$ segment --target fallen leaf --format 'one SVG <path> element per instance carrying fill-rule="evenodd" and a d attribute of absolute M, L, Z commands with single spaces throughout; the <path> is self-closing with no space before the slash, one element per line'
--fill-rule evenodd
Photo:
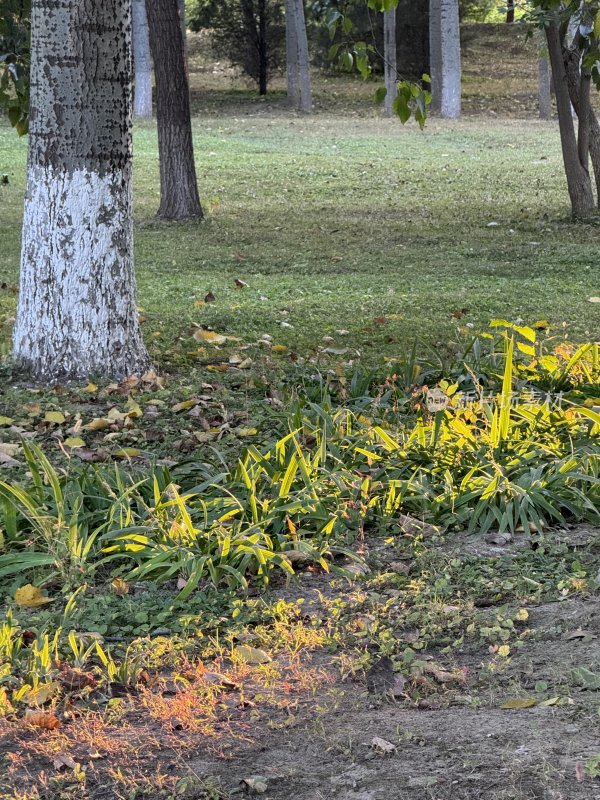
<path fill-rule="evenodd" d="M 276 344 L 272 346 L 272 351 L 276 353 L 283 353 L 287 351 L 287 346 L 280 344 Z"/>
<path fill-rule="evenodd" d="M 525 709 L 533 707 L 539 704 L 535 699 L 531 698 L 515 698 L 517 699 L 512 699 L 506 702 L 499 707 L 502 709 L 508 710 L 515 709 Z"/>
<path fill-rule="evenodd" d="M 78 437 L 70 437 L 64 441 L 64 445 L 72 449 L 80 448 L 85 447 L 86 443 L 82 438 Z"/>
<path fill-rule="evenodd" d="M 237 288 L 247 288 L 248 284 L 244 281 L 240 279 L 235 279 L 234 283 Z"/>
<path fill-rule="evenodd" d="M 596 303 L 600 303 L 600 297 L 590 297 L 589 300 L 589 302 Z"/>
<path fill-rule="evenodd" d="M 380 752 L 388 754 L 393 752 L 397 750 L 396 746 L 390 742 L 378 736 L 374 736 L 371 742 L 371 746 Z"/>
<path fill-rule="evenodd" d="M 580 783 L 584 781 L 586 776 L 585 773 L 585 764 L 581 761 L 577 761 L 575 765 L 575 773 L 576 781 Z"/>
<path fill-rule="evenodd" d="M 90 422 L 82 427 L 84 430 L 95 431 L 100 431 L 104 430 L 109 427 L 113 424 L 111 420 L 103 418 L 95 418 Z"/>
<path fill-rule="evenodd" d="M 117 577 L 111 582 L 111 586 L 116 595 L 123 597 L 129 593 L 129 584 L 124 579 Z"/>
<path fill-rule="evenodd" d="M 568 632 L 563 635 L 563 639 L 567 641 L 589 638 L 589 639 L 596 638 L 596 634 L 591 631 L 579 629 L 573 630 L 575 631 Z"/>
<path fill-rule="evenodd" d="M 171 410 L 175 413 L 179 413 L 183 411 L 189 410 L 197 405 L 197 399 L 190 399 L 178 403 L 173 406 Z"/>
<path fill-rule="evenodd" d="M 595 691 L 600 689 L 600 677 L 599 675 L 584 667 L 577 667 L 571 671 L 572 678 L 586 690 Z"/>
<path fill-rule="evenodd" d="M 251 647 L 247 645 L 240 645 L 235 648 L 234 652 L 237 657 L 251 665 L 258 665 L 271 662 L 271 657 L 264 650 Z"/>
<path fill-rule="evenodd" d="M 115 458 L 124 459 L 128 459 L 135 458 L 141 455 L 142 451 L 136 448 L 126 447 L 116 451 L 113 455 Z"/>
<path fill-rule="evenodd" d="M 239 437 L 251 437 L 256 436 L 258 432 L 256 428 L 240 428 L 236 432 Z"/>
<path fill-rule="evenodd" d="M 54 713 L 28 709 L 25 714 L 23 721 L 25 725 L 28 725 L 46 730 L 57 730 L 60 726 L 60 722 Z"/>
<path fill-rule="evenodd" d="M 267 780 L 265 777 L 258 775 L 257 775 L 242 779 L 242 784 L 248 789 L 252 792 L 257 794 L 261 794 L 266 792 L 268 788 Z"/>
<path fill-rule="evenodd" d="M 74 770 L 78 768 L 79 764 L 67 753 L 62 752 L 55 755 L 53 759 L 53 765 L 55 769 L 60 770 L 64 768 Z"/>
<path fill-rule="evenodd" d="M 201 329 L 194 332 L 193 337 L 196 341 L 200 341 L 206 343 L 216 345 L 223 344 L 227 341 L 227 337 L 212 331 Z"/>
<path fill-rule="evenodd" d="M 27 584 L 17 589 L 14 598 L 17 605 L 24 608 L 38 608 L 52 602 L 52 599 L 43 595 L 39 587 L 36 587 L 31 584 Z"/>
<path fill-rule="evenodd" d="M 13 424 L 14 420 L 11 418 L 3 416 L 0 416 L 0 427 L 8 426 L 12 424 Z"/>
<path fill-rule="evenodd" d="M 44 422 L 55 424 L 61 424 L 65 422 L 65 416 L 61 412 L 57 411 L 50 411 L 45 414 L 44 418 Z"/>

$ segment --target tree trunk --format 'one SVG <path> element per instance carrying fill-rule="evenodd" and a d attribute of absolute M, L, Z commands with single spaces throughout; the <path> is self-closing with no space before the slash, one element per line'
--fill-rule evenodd
<path fill-rule="evenodd" d="M 506 19 L 506 23 L 510 24 L 514 23 L 515 17 L 515 4 L 514 0 L 508 0 L 507 4 Z"/>
<path fill-rule="evenodd" d="M 589 217 L 595 212 L 595 205 L 589 173 L 585 165 L 581 163 L 580 159 L 571 110 L 571 104 L 558 24 L 554 22 L 545 27 L 550 61 L 553 76 L 564 166 L 573 214 L 580 217 Z"/>
<path fill-rule="evenodd" d="M 459 11 L 458 0 L 430 0 L 430 46 L 432 105 L 432 110 L 444 118 L 458 118 L 461 112 L 461 61 Z"/>
<path fill-rule="evenodd" d="M 312 113 L 312 93 L 310 69 L 310 63 L 304 5 L 304 0 L 295 0 L 294 5 L 294 12 L 296 35 L 298 50 L 298 65 L 299 81 L 300 101 L 299 110 L 307 114 Z"/>
<path fill-rule="evenodd" d="M 312 96 L 309 54 L 303 0 L 286 0 L 285 4 L 286 14 L 286 50 L 288 93 L 288 106 L 305 113 L 312 113 Z"/>
<path fill-rule="evenodd" d="M 539 115 L 540 119 L 545 120 L 550 120 L 552 112 L 551 101 L 551 79 L 549 63 L 545 55 L 538 58 L 538 93 Z"/>
<path fill-rule="evenodd" d="M 150 40 L 155 70 L 157 105 L 157 120 L 160 168 L 160 204 L 158 216 L 166 220 L 202 219 L 203 213 L 198 192 L 193 147 L 189 87 L 185 62 L 184 45 L 178 7 L 178 0 L 145 0 L 150 30 Z"/>
<path fill-rule="evenodd" d="M 258 24 L 259 28 L 258 35 L 259 61 L 259 93 L 262 97 L 267 94 L 268 78 L 267 23 L 267 5 L 266 0 L 258 0 Z"/>
<path fill-rule="evenodd" d="M 393 104 L 397 94 L 397 52 L 396 29 L 396 7 L 384 11 L 384 76 L 386 92 L 384 103 L 384 116 L 388 117 L 392 115 L 393 111 Z"/>
<path fill-rule="evenodd" d="M 184 58 L 186 73 L 188 70 L 187 45 L 187 26 L 186 11 L 185 0 L 178 0 L 178 9 L 183 38 Z"/>
<path fill-rule="evenodd" d="M 579 117 L 581 111 L 580 100 L 581 73 L 580 69 L 581 53 L 577 46 L 563 48 L 563 59 L 566 71 L 569 94 L 572 106 Z M 593 108 L 588 108 L 589 137 L 589 151 L 595 178 L 598 202 L 600 203 L 600 124 Z"/>
<path fill-rule="evenodd" d="M 149 34 L 145 4 L 145 0 L 133 0 L 132 7 L 132 25 L 135 79 L 134 112 L 135 117 L 152 118 L 152 63 L 150 51 Z"/>
<path fill-rule="evenodd" d="M 41 382 L 84 378 L 96 374 L 118 378 L 147 370 L 150 362 L 138 326 L 133 265 L 131 182 L 131 21 L 129 0 L 105 0 L 95 2 L 76 0 L 33 0 L 31 24 L 31 107 L 29 153 L 23 232 L 19 302 L 14 332 L 14 355 L 17 362 Z"/>
<path fill-rule="evenodd" d="M 287 99 L 289 107 L 295 109 L 299 107 L 300 94 L 299 87 L 298 50 L 297 32 L 295 23 L 294 8 L 294 4 L 295 0 L 285 0 L 286 28 L 286 61 L 287 83 Z"/>

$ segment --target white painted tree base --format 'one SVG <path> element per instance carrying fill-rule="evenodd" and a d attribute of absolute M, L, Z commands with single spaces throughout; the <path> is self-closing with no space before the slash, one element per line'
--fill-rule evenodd
<path fill-rule="evenodd" d="M 70 169 L 32 165 L 28 170 L 22 249 L 20 295 L 14 334 L 14 356 L 19 363 L 42 380 L 83 379 L 95 374 L 119 377 L 140 372 L 148 367 L 148 357 L 141 338 L 137 318 L 132 252 L 131 166 L 100 174 L 84 168 Z"/>

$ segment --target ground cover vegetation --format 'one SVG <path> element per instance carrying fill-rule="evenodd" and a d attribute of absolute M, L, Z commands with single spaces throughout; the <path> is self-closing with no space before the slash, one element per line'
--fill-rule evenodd
<path fill-rule="evenodd" d="M 553 124 L 483 118 L 478 113 L 496 109 L 526 116 L 534 101 L 526 81 L 516 102 L 500 71 L 482 88 L 490 45 L 507 34 L 484 27 L 480 38 L 468 28 L 464 107 L 477 113 L 459 122 L 429 121 L 424 131 L 375 116 L 372 84 L 327 74 L 315 79 L 316 105 L 337 94 L 333 108 L 310 119 L 283 111 L 281 91 L 257 101 L 228 68 L 212 62 L 201 36 L 190 41 L 194 142 L 206 219 L 200 224 L 169 225 L 153 218 L 160 196 L 155 132 L 147 122 L 135 127 L 135 202 L 139 316 L 154 368 L 113 382 L 90 374 L 88 384 L 32 385 L 6 360 L 0 368 L 0 732 L 0 796 L 5 800 L 87 798 L 229 798 L 241 793 L 291 797 L 402 797 L 592 798 L 597 794 L 600 758 L 597 743 L 600 612 L 600 371 L 596 224 L 575 224 L 568 214 L 559 142 Z M 0 346 L 7 357 L 15 311 L 25 143 L 1 126 Z M 536 60 L 524 42 L 512 45 L 524 65 Z"/>

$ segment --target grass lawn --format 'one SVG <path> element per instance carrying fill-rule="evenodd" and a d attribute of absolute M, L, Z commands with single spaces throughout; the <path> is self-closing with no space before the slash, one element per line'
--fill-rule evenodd
<path fill-rule="evenodd" d="M 429 121 L 425 130 L 380 119 L 370 100 L 373 84 L 316 75 L 317 113 L 308 119 L 285 111 L 280 82 L 267 101 L 258 101 L 241 82 L 212 67 L 196 38 L 191 40 L 194 131 L 199 183 L 207 216 L 201 224 L 167 225 L 154 220 L 159 194 L 156 133 L 152 124 L 135 126 L 136 265 L 143 330 L 162 381 L 43 388 L 26 385 L 5 360 L 0 366 L 0 480 L 25 484 L 35 511 L 0 483 L 0 800 L 221 800 L 261 794 L 271 800 L 476 800 L 597 800 L 600 762 L 597 732 L 600 624 L 598 510 L 598 351 L 592 347 L 565 374 L 584 390 L 575 408 L 507 412 L 502 422 L 459 405 L 416 424 L 414 373 L 392 389 L 384 371 L 404 370 L 412 348 L 451 357 L 494 318 L 546 324 L 535 337 L 578 342 L 600 341 L 598 225 L 571 223 L 556 124 L 536 121 L 534 90 L 534 53 L 501 25 L 464 30 L 466 116 L 459 122 Z M 15 303 L 27 143 L 0 126 L 0 270 L 0 355 L 8 355 Z M 350 412 L 294 404 L 297 386 L 319 402 L 319 376 L 334 376 L 341 386 L 358 366 L 380 371 L 363 398 L 358 391 Z M 259 551 L 269 536 L 297 571 L 274 570 L 268 588 L 257 579 L 257 560 L 246 569 L 247 586 L 226 568 Z M 531 348 L 520 333 L 520 371 L 510 375 L 497 353 L 479 361 L 493 372 L 492 389 L 527 381 Z M 525 511 L 509 524 L 485 513 L 521 504 Z M 30 438 L 58 468 L 25 459 Z M 126 472 L 165 484 L 124 490 Z M 119 537 L 139 534 L 125 562 Z M 40 555 L 49 559 L 25 570 L 19 559 Z M 222 572 L 215 577 L 202 566 L 205 554 Z M 571 345 L 560 352 L 561 370 L 574 352 Z M 563 386 L 544 366 L 547 387 Z M 250 444 L 243 468 L 235 463 Z"/>

